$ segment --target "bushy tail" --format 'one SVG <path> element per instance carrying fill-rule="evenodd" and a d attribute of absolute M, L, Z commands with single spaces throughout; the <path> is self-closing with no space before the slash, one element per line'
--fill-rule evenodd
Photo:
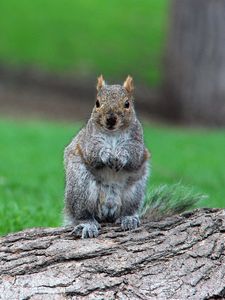
<path fill-rule="evenodd" d="M 192 189 L 184 186 L 179 183 L 169 185 L 162 185 L 158 187 L 153 189 L 148 196 L 142 209 L 141 213 L 141 217 L 149 220 L 156 221 L 169 216 L 176 214 L 178 214 L 196 207 L 197 203 L 207 198 L 207 196 L 196 192 Z"/>

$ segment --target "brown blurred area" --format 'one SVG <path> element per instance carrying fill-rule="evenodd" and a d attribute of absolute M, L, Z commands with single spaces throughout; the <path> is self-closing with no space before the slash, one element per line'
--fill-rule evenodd
<path fill-rule="evenodd" d="M 79 79 L 71 75 L 65 74 L 48 73 L 34 69 L 21 69 L 11 68 L 4 66 L 0 66 L 0 76 L 1 80 L 0 89 L 0 115 L 19 117 L 38 118 L 77 121 L 82 121 L 88 119 L 95 101 L 96 93 L 96 83 L 97 77 Z M 161 112 L 160 103 L 160 96 L 159 91 L 151 89 L 143 84 L 136 87 L 135 93 L 137 112 L 142 118 L 146 119 L 150 117 L 154 119 L 160 119 Z"/>

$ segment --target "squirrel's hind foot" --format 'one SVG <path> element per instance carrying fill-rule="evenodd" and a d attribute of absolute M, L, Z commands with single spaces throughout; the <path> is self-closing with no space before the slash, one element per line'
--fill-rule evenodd
<path fill-rule="evenodd" d="M 122 230 L 126 231 L 128 230 L 132 230 L 138 228 L 140 225 L 140 220 L 138 216 L 136 215 L 132 215 L 134 216 L 126 216 L 122 217 L 117 221 L 116 222 L 116 223 L 120 223 L 121 225 Z"/>
<path fill-rule="evenodd" d="M 76 236 L 77 237 L 81 237 L 82 239 L 89 238 L 95 238 L 99 235 L 99 231 L 100 225 L 98 226 L 93 222 L 89 222 L 91 223 L 82 223 L 74 227 L 72 234 Z"/>

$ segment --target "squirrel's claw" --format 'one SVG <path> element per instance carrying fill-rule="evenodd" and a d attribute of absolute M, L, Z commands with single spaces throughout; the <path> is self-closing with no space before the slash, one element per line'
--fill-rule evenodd
<path fill-rule="evenodd" d="M 123 168 L 124 164 L 117 158 L 116 157 L 115 164 L 115 171 L 117 172 L 121 170 Z"/>
<path fill-rule="evenodd" d="M 121 218 L 121 226 L 122 230 L 127 231 L 125 230 L 130 230 L 138 228 L 140 225 L 140 220 L 138 216 L 136 215 L 134 216 L 126 216 Z"/>
<path fill-rule="evenodd" d="M 97 237 L 99 233 L 98 228 L 95 223 L 83 223 L 76 226 L 75 227 L 72 232 L 72 234 L 78 237 L 81 237 L 82 239 L 86 238 L 90 238 Z"/>
<path fill-rule="evenodd" d="M 114 160 L 110 157 L 108 160 L 107 164 L 109 168 L 113 169 L 114 167 Z"/>
<path fill-rule="evenodd" d="M 117 172 L 121 170 L 126 164 L 128 159 L 128 155 L 126 150 L 123 150 L 116 154 L 116 157 L 114 163 L 115 171 Z"/>

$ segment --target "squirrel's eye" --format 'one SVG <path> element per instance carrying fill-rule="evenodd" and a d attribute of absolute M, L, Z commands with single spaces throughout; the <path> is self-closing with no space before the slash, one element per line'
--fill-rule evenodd
<path fill-rule="evenodd" d="M 124 104 L 125 109 L 126 108 L 129 108 L 130 104 L 128 100 L 126 100 Z"/>
<path fill-rule="evenodd" d="M 99 108 L 100 107 L 100 103 L 98 99 L 96 102 L 96 107 Z"/>

